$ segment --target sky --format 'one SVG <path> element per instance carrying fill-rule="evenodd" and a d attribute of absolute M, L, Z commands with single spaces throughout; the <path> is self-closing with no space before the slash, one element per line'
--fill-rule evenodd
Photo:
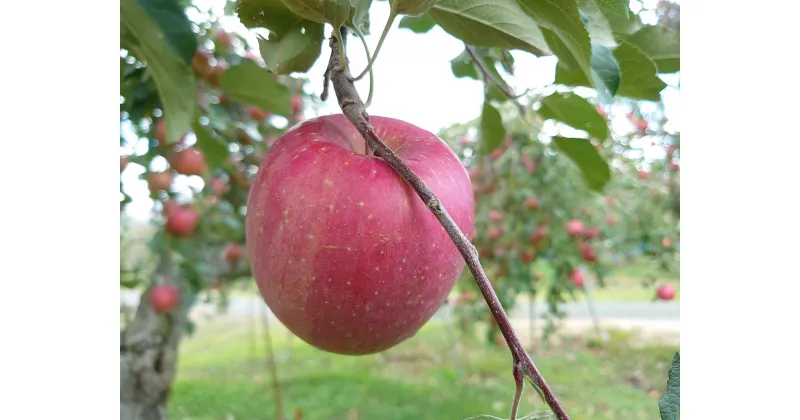
<path fill-rule="evenodd" d="M 398 17 L 386 38 L 373 68 L 375 87 L 372 104 L 368 110 L 371 115 L 388 116 L 404 120 L 435 133 L 447 126 L 472 120 L 480 115 L 483 98 L 483 83 L 472 79 L 454 77 L 449 62 L 464 50 L 464 44 L 437 26 L 426 34 L 416 34 L 406 29 L 400 29 Z M 507 81 L 519 94 L 527 88 L 543 87 L 553 82 L 556 61 L 554 57 L 539 58 L 520 51 L 512 51 L 515 61 L 515 77 L 508 76 Z M 134 199 L 126 208 L 126 215 L 137 220 L 148 220 L 152 206 L 146 183 L 137 178 L 145 169 L 137 165 L 129 165 L 122 176 L 125 191 Z M 374 51 L 388 16 L 389 3 L 375 1 L 370 9 L 371 35 L 366 37 L 370 51 Z M 328 61 L 329 50 L 324 43 L 322 53 L 313 67 L 306 73 L 311 83 L 307 84 L 306 92 L 318 97 L 322 90 L 322 76 Z M 672 87 L 668 87 L 661 92 L 666 112 L 671 124 L 679 131 L 680 117 L 677 111 L 680 107 L 680 91 Z M 366 56 L 360 43 L 354 37 L 349 44 L 348 54 L 353 74 L 360 73 L 367 63 Z M 223 17 L 220 23 L 222 27 L 245 37 L 257 53 L 256 34 L 248 31 L 235 16 Z M 175 177 L 176 189 L 185 190 L 190 185 L 201 189 L 204 183 L 198 177 Z M 226 0 L 194 0 L 195 5 L 204 10 L 211 8 L 221 15 Z M 319 115 L 341 113 L 334 95 L 318 109 Z M 366 99 L 368 91 L 368 82 L 366 77 L 356 84 L 362 97 Z M 611 121 L 613 130 L 627 131 L 626 121 L 622 118 Z M 646 156 L 657 159 L 663 157 L 663 150 L 646 150 Z M 666 75 L 661 78 L 673 87 L 677 82 L 676 75 Z M 166 161 L 156 161 L 152 170 L 166 169 Z M 650 9 L 658 0 L 648 0 L 643 3 Z M 136 148 L 138 153 L 144 153 L 146 147 L 143 143 Z M 656 19 L 644 13 L 643 20 Z M 314 111 L 308 111 L 306 117 L 315 117 Z M 544 133 L 555 128 L 545 126 Z M 332 29 L 326 24 L 326 35 Z M 638 3 L 632 2 L 632 7 L 639 7 Z"/>

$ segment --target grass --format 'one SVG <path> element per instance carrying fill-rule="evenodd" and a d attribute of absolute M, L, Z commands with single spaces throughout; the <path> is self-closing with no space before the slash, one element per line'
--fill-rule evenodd
<path fill-rule="evenodd" d="M 304 420 L 425 419 L 463 419 L 480 413 L 506 418 L 514 388 L 507 349 L 461 337 L 455 345 L 441 323 L 429 323 L 414 337 L 383 353 L 358 357 L 338 356 L 319 351 L 296 339 L 290 341 L 287 331 L 274 324 L 272 334 L 279 366 L 280 387 L 288 420 L 299 410 Z M 658 417 L 657 398 L 665 391 L 667 370 L 676 347 L 636 347 L 630 336 L 615 331 L 610 342 L 601 345 L 574 337 L 531 351 L 535 361 L 574 419 L 652 419 Z M 200 326 L 196 335 L 182 343 L 177 380 L 170 398 L 170 418 L 189 420 L 260 420 L 275 419 L 275 404 L 267 370 L 262 327 L 245 318 L 231 318 Z M 527 412 L 545 408 L 534 391 L 526 387 L 521 410 Z"/>

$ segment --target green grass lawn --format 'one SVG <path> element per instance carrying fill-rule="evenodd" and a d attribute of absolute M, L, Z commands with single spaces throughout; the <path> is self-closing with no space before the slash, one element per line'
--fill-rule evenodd
<path fill-rule="evenodd" d="M 285 329 L 274 325 L 272 334 L 279 366 L 280 388 L 288 420 L 300 409 L 304 420 L 427 419 L 460 419 L 485 413 L 506 419 L 514 388 L 508 350 L 495 345 L 490 346 L 462 337 L 456 344 L 442 324 L 429 323 L 415 337 L 381 354 L 357 357 L 337 356 L 317 350 L 295 338 L 290 341 Z M 657 399 L 665 390 L 668 365 L 677 348 L 631 346 L 635 341 L 625 334 L 616 332 L 609 343 L 600 345 L 578 338 L 569 338 L 531 351 L 533 358 L 574 419 L 658 419 Z M 275 402 L 267 367 L 263 327 L 248 318 L 230 318 L 199 326 L 197 333 L 182 344 L 177 380 L 170 398 L 170 414 L 173 419 L 218 420 L 260 420 L 275 419 Z M 527 386 L 521 410 L 527 412 L 545 408 L 533 390 Z"/>

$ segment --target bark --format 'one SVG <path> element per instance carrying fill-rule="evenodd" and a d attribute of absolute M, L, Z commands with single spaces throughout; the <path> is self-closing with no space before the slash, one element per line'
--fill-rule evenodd
<path fill-rule="evenodd" d="M 121 365 L 120 378 L 121 406 L 121 420 L 161 420 L 167 418 L 167 401 L 176 370 L 178 346 L 185 329 L 185 318 L 179 309 L 170 314 L 162 315 L 155 312 L 150 304 L 150 288 L 142 296 L 135 315 L 121 335 L 120 358 Z M 169 283 L 177 283 L 177 278 L 162 278 L 161 284 Z"/>

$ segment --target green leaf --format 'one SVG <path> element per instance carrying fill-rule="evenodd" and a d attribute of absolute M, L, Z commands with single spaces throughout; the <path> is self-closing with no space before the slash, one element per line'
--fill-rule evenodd
<path fill-rule="evenodd" d="M 228 160 L 229 152 L 226 142 L 224 140 L 214 137 L 208 129 L 200 124 L 198 120 L 195 120 L 192 128 L 197 139 L 197 146 L 203 153 L 210 168 L 216 168 L 221 166 Z"/>
<path fill-rule="evenodd" d="M 288 9 L 297 15 L 305 19 L 320 23 L 330 23 L 336 30 L 344 25 L 350 15 L 350 11 L 351 7 L 350 0 L 281 0 Z"/>
<path fill-rule="evenodd" d="M 364 34 L 369 34 L 369 10 L 371 6 L 372 0 L 350 0 L 351 6 L 352 6 L 348 20 L 349 24 L 358 29 Z"/>
<path fill-rule="evenodd" d="M 436 24 L 433 18 L 427 13 L 417 16 L 405 16 L 400 20 L 399 27 L 409 29 L 416 33 L 425 33 L 431 30 Z"/>
<path fill-rule="evenodd" d="M 621 42 L 621 45 L 612 52 L 619 64 L 621 76 L 621 82 L 617 94 L 631 98 L 654 101 L 660 101 L 660 93 L 667 85 L 657 75 L 657 70 L 656 66 L 653 62 L 641 49 L 626 42 Z"/>
<path fill-rule="evenodd" d="M 679 420 L 680 392 L 680 357 L 679 352 L 675 352 L 668 374 L 667 390 L 666 394 L 659 399 L 658 403 L 660 415 L 662 420 Z"/>
<path fill-rule="evenodd" d="M 615 48 L 617 45 L 613 32 L 603 13 L 594 0 L 579 0 L 579 9 L 586 17 L 587 21 L 586 26 L 588 30 L 591 42 L 610 48 Z"/>
<path fill-rule="evenodd" d="M 269 40 L 258 36 L 259 49 L 268 69 L 275 73 L 286 74 L 293 72 L 305 72 L 309 70 L 320 56 L 322 43 L 324 39 L 324 28 L 323 24 L 305 20 L 298 22 L 281 37 L 271 36 Z"/>
<path fill-rule="evenodd" d="M 147 64 L 147 68 L 152 76 L 157 88 L 163 108 L 167 131 L 167 142 L 171 144 L 177 142 L 190 128 L 196 104 L 196 86 L 194 76 L 189 66 L 177 55 L 170 48 L 165 41 L 163 33 L 158 25 L 135 0 L 121 0 L 121 24 L 128 29 L 137 42 L 132 46 L 135 55 Z"/>
<path fill-rule="evenodd" d="M 659 26 L 646 26 L 635 33 L 624 38 L 627 42 L 643 51 L 656 65 L 658 73 L 673 73 L 680 70 L 680 36 L 678 32 L 666 27 L 658 25 Z"/>
<path fill-rule="evenodd" d="M 582 71 L 574 70 L 568 70 L 560 66 L 556 67 L 555 83 L 571 86 L 579 86 L 594 87 L 601 101 L 605 103 L 610 103 L 612 98 L 617 92 L 621 82 L 621 74 L 619 64 L 609 49 L 599 44 L 592 44 L 591 73 L 591 82 Z"/>
<path fill-rule="evenodd" d="M 518 49 L 529 52 L 538 56 L 550 54 L 550 50 L 541 31 L 535 21 L 522 11 L 516 0 L 439 0 L 429 12 L 431 16 L 445 31 L 468 44 L 478 46 L 494 46 L 506 49 Z"/>
<path fill-rule="evenodd" d="M 243 103 L 256 106 L 265 111 L 287 117 L 292 114 L 290 91 L 287 87 L 279 83 L 275 77 L 250 60 L 244 60 L 239 64 L 231 67 L 224 73 L 220 82 L 220 89 L 228 96 Z"/>
<path fill-rule="evenodd" d="M 600 140 L 605 140 L 609 135 L 609 130 L 605 120 L 597 111 L 595 106 L 579 95 L 572 93 L 555 93 L 542 100 L 542 106 L 538 112 L 546 119 L 554 119 L 567 124 L 575 128 L 588 132 L 590 136 Z"/>
<path fill-rule="evenodd" d="M 192 30 L 191 23 L 180 4 L 175 0 L 138 0 L 139 5 L 157 22 L 163 32 L 165 41 L 172 51 L 180 57 L 188 65 L 190 65 L 197 49 L 197 40 L 196 36 Z"/>
<path fill-rule="evenodd" d="M 551 43 L 547 32 L 543 31 L 549 45 L 560 61 L 567 65 L 566 67 L 572 69 L 582 69 L 588 76 L 590 72 L 591 47 L 588 32 L 581 19 L 575 0 L 567 1 L 537 0 L 517 0 L 523 10 L 537 21 L 541 26 L 550 30 L 550 34 L 557 36 L 566 48 L 565 50 L 555 50 Z"/>
<path fill-rule="evenodd" d="M 599 192 L 610 179 L 611 173 L 608 165 L 600 155 L 596 148 L 586 139 L 574 138 L 569 138 L 557 136 L 552 138 L 554 145 L 571 159 L 579 168 L 588 186 Z"/>
<path fill-rule="evenodd" d="M 278 36 L 282 36 L 286 33 L 297 23 L 304 20 L 293 13 L 279 0 L 238 0 L 236 6 L 236 12 L 243 25 L 248 28 L 265 28 L 273 32 Z"/>
<path fill-rule="evenodd" d="M 396 13 L 411 16 L 418 16 L 429 11 L 438 0 L 389 0 L 390 7 L 394 9 Z"/>
<path fill-rule="evenodd" d="M 476 80 L 480 77 L 471 57 L 465 49 L 456 57 L 450 61 L 452 73 L 458 78 L 471 78 Z"/>
<path fill-rule="evenodd" d="M 629 9 L 629 0 L 588 0 L 593 1 L 614 33 L 629 34 L 634 33 L 643 26 L 640 19 Z"/>
<path fill-rule="evenodd" d="M 479 134 L 482 152 L 487 155 L 494 151 L 502 142 L 506 135 L 506 133 L 501 116 L 498 110 L 485 99 L 480 120 Z"/>

